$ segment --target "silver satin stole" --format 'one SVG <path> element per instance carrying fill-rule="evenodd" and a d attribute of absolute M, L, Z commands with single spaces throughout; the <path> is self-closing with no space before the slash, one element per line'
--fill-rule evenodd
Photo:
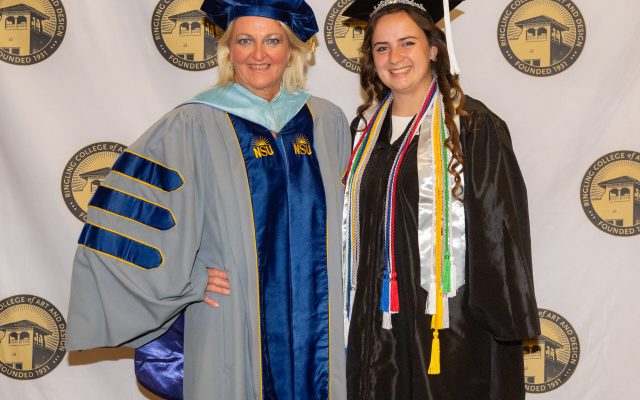
<path fill-rule="evenodd" d="M 434 190 L 434 179 L 435 171 L 432 139 L 431 134 L 431 124 L 433 117 L 433 108 L 428 111 L 419 127 L 419 133 L 417 155 L 418 183 L 419 187 L 418 213 L 418 242 L 420 258 L 420 271 L 421 287 L 429 293 L 425 312 L 431 315 L 436 313 L 436 286 L 434 244 L 435 219 Z M 453 198 L 448 206 L 450 215 L 449 233 L 451 253 L 451 292 L 445 295 L 449 298 L 455 297 L 458 289 L 465 283 L 465 254 L 466 250 L 465 231 L 465 218 L 464 205 Z M 443 301 L 443 328 L 449 328 L 448 301 Z M 449 191 L 453 189 L 455 181 L 451 178 Z M 459 127 L 459 116 L 455 115 L 455 123 Z"/>

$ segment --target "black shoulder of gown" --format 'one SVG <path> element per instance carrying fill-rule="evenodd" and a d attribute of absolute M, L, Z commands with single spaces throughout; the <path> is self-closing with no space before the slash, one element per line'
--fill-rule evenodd
<path fill-rule="evenodd" d="M 512 147 L 511 139 L 506 123 L 479 101 L 466 95 L 463 108 L 469 115 L 461 117 L 461 138 L 464 160 L 464 199 L 466 218 L 467 249 L 468 253 L 467 276 L 470 306 L 473 317 L 499 341 L 513 341 L 527 339 L 541 334 L 534 291 L 527 197 L 526 187 Z"/>

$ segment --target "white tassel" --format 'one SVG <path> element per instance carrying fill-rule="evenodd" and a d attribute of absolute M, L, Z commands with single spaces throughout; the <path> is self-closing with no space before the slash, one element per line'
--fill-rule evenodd
<path fill-rule="evenodd" d="M 383 312 L 383 315 L 382 328 L 388 330 L 392 329 L 392 326 L 391 313 L 387 312 Z"/>
<path fill-rule="evenodd" d="M 448 298 L 445 294 L 443 297 L 443 329 L 448 329 L 449 327 L 449 300 Z"/>
<path fill-rule="evenodd" d="M 450 73 L 453 75 L 459 75 L 460 69 L 457 59 L 455 55 L 452 33 L 451 24 L 450 12 L 449 7 L 449 0 L 443 0 L 444 14 L 445 36 L 446 36 L 447 46 L 450 62 Z"/>
<path fill-rule="evenodd" d="M 356 292 L 355 288 L 352 287 L 349 294 L 350 302 L 350 307 L 348 311 L 349 313 L 349 318 L 347 318 L 347 312 L 345 309 L 344 314 L 344 339 L 345 347 L 347 347 L 348 343 L 348 339 L 350 323 L 350 318 L 353 307 L 355 296 L 355 292 Z"/>
<path fill-rule="evenodd" d="M 436 288 L 435 277 L 433 277 L 433 278 L 429 285 L 429 288 L 427 296 L 427 301 L 425 313 L 426 314 L 434 315 L 436 311 Z"/>
<path fill-rule="evenodd" d="M 344 312 L 343 325 L 344 342 L 345 350 L 348 346 L 348 340 L 349 334 L 350 320 L 346 315 L 346 311 Z"/>
<path fill-rule="evenodd" d="M 355 298 L 356 290 L 355 286 L 352 286 L 350 290 L 349 296 L 350 306 L 350 314 L 348 315 L 351 315 Z"/>

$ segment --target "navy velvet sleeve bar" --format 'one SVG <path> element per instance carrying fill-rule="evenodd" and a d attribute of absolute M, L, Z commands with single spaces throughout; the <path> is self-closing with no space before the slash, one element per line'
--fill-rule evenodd
<path fill-rule="evenodd" d="M 136 196 L 126 193 L 122 191 L 105 185 L 101 185 L 94 194 L 89 204 L 90 207 L 95 207 L 159 230 L 168 230 L 175 226 L 175 219 L 169 209 Z"/>
<path fill-rule="evenodd" d="M 88 223 L 84 226 L 78 241 L 78 244 L 137 267 L 149 270 L 160 267 L 163 263 L 163 257 L 158 249 L 136 240 L 98 226 Z"/>
<path fill-rule="evenodd" d="M 184 180 L 177 171 L 159 163 L 127 150 L 120 155 L 112 167 L 113 172 L 119 173 L 163 191 L 169 192 L 177 190 L 184 184 Z"/>

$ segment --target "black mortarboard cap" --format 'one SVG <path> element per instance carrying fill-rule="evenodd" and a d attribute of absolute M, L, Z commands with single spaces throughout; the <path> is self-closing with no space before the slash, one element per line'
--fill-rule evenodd
<path fill-rule="evenodd" d="M 346 8 L 342 15 L 364 21 L 368 21 L 372 13 L 379 8 L 380 10 L 387 6 L 394 4 L 404 4 L 417 7 L 422 6 L 426 11 L 434 22 L 438 22 L 443 18 L 444 14 L 443 0 L 355 0 L 350 6 Z M 449 0 L 449 9 L 451 10 L 458 6 L 463 0 Z"/>

